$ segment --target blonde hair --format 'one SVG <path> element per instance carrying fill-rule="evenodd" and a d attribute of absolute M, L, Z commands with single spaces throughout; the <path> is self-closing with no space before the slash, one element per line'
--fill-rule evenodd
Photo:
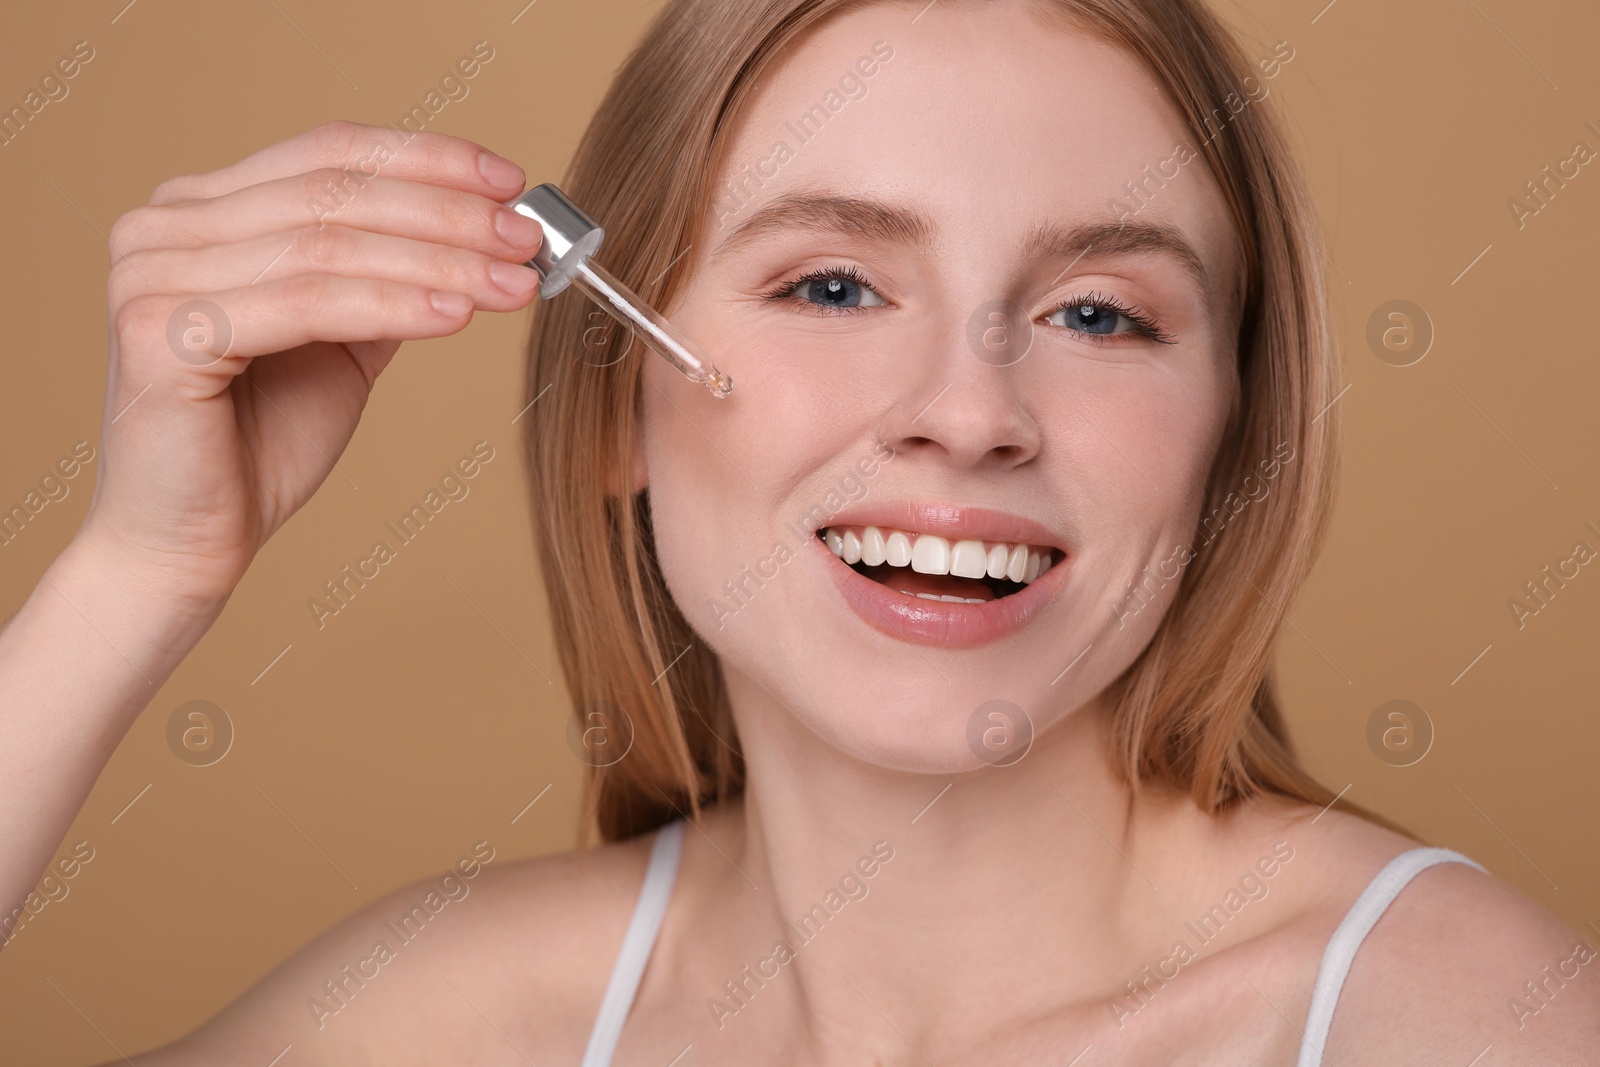
<path fill-rule="evenodd" d="M 1326 805 L 1333 794 L 1298 766 L 1271 679 L 1272 648 L 1325 536 L 1338 467 L 1338 371 L 1328 323 L 1320 254 L 1309 236 L 1319 230 L 1309 193 L 1265 100 L 1243 107 L 1197 149 L 1222 191 L 1244 254 L 1238 358 L 1239 390 L 1209 477 L 1204 514 L 1225 520 L 1227 534 L 1196 553 L 1150 643 L 1111 687 L 1116 764 L 1133 787 L 1156 780 L 1186 791 L 1209 813 L 1264 792 Z M 660 573 L 644 494 L 629 495 L 644 349 L 592 361 L 591 306 L 577 297 L 542 304 L 530 336 L 524 404 L 549 391 L 529 412 L 523 435 L 532 483 L 532 514 L 560 657 L 581 723 L 616 730 L 627 757 L 588 771 L 580 842 L 625 840 L 743 791 L 744 766 L 718 661 L 679 612 Z M 848 0 L 677 0 L 663 10 L 612 81 L 561 185 L 608 228 L 603 263 L 655 307 L 667 307 L 685 279 L 680 258 L 703 224 L 732 117 L 772 61 L 818 20 L 850 7 Z M 1036 5 L 1128 53 L 1155 78 L 1192 130 L 1204 136 L 1255 72 L 1221 22 L 1193 0 L 1041 0 Z M 1233 507 L 1261 463 L 1292 448 L 1265 495 L 1239 510 Z"/>

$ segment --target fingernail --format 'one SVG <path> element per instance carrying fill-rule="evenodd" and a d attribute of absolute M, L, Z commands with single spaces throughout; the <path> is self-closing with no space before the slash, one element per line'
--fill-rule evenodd
<path fill-rule="evenodd" d="M 494 222 L 497 231 L 503 239 L 516 248 L 534 250 L 542 240 L 542 231 L 538 222 L 522 213 L 506 208 L 502 208 L 497 211 Z"/>
<path fill-rule="evenodd" d="M 534 269 L 521 265 L 495 260 L 488 265 L 491 279 L 496 286 L 509 294 L 520 296 L 529 293 L 540 278 Z"/>
<path fill-rule="evenodd" d="M 458 317 L 468 312 L 474 306 L 472 301 L 466 294 L 450 291 L 432 291 L 430 295 L 430 300 L 433 306 L 439 313 L 451 317 Z"/>
<path fill-rule="evenodd" d="M 527 181 L 524 169 L 516 164 L 496 154 L 484 150 L 479 152 L 478 165 L 481 173 L 485 180 L 496 187 L 519 188 Z"/>

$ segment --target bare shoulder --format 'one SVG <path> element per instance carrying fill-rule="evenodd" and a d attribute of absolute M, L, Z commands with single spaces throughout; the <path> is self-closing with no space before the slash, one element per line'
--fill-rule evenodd
<path fill-rule="evenodd" d="M 484 841 L 449 870 L 387 894 L 341 921 L 291 956 L 201 1028 L 139 1061 L 157 1067 L 197 1064 L 269 1064 L 292 1046 L 295 1063 L 390 1064 L 496 1061 L 503 1058 L 578 1061 L 640 889 L 654 833 L 631 841 L 506 862 Z"/>
<path fill-rule="evenodd" d="M 1600 1045 L 1600 954 L 1595 944 L 1510 884 L 1468 865 L 1447 861 L 1424 868 L 1398 893 L 1359 946 L 1336 1004 L 1325 1053 L 1329 1063 L 1382 1063 L 1398 1067 L 1449 1062 L 1480 1067 L 1511 1063 L 1592 1064 Z M 1328 823 L 1311 853 L 1320 852 L 1329 875 L 1340 867 L 1362 887 L 1395 856 L 1419 843 L 1354 816 L 1329 811 L 1318 823 Z M 1342 883 L 1339 908 L 1324 908 L 1323 920 L 1338 921 L 1358 894 Z"/>
<path fill-rule="evenodd" d="M 1402 1065 L 1440 1062 L 1440 1056 L 1486 1067 L 1500 1063 L 1593 1064 L 1600 1045 L 1600 957 L 1593 944 L 1515 888 L 1493 876 L 1459 864 L 1441 864 L 1420 872 L 1377 922 L 1355 957 L 1329 1033 L 1329 1059 Z"/>

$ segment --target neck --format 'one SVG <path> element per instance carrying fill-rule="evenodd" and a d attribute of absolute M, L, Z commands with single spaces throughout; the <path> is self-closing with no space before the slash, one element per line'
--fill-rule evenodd
<path fill-rule="evenodd" d="M 1018 1019 L 1067 999 L 1103 999 L 1107 976 L 1128 968 L 1151 946 L 1124 941 L 1124 930 L 1166 930 L 1152 915 L 1169 913 L 1172 897 L 1155 889 L 1189 851 L 1180 842 L 1208 829 L 1184 798 L 1136 794 L 1114 771 L 1107 754 L 1107 709 L 1097 698 L 1035 738 L 1028 753 L 1013 765 L 952 774 L 894 771 L 855 759 L 819 738 L 750 681 L 730 672 L 729 687 L 747 766 L 741 838 L 730 841 L 724 884 L 733 899 L 717 937 L 732 988 L 717 980 L 728 1008 L 761 1016 L 762 1031 L 785 1030 L 818 1061 L 861 1058 L 862 1049 L 880 1045 L 898 1061 L 906 1047 L 884 1024 L 885 1017 L 915 1046 L 973 1033 L 973 1019 Z M 724 1026 L 746 1026 L 744 1019 L 724 1018 Z M 1004 974 L 1004 981 L 979 980 L 985 974 Z"/>

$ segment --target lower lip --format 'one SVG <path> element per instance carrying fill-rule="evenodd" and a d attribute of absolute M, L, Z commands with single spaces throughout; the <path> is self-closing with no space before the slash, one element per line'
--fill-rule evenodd
<path fill-rule="evenodd" d="M 830 577 L 854 612 L 866 623 L 886 635 L 914 643 L 951 648 L 973 648 L 1006 637 L 1020 630 L 1049 600 L 1065 580 L 1070 557 L 1064 557 L 1033 582 L 1011 595 L 979 604 L 954 603 L 909 596 L 858 573 L 813 535 L 811 540 L 822 555 Z"/>

